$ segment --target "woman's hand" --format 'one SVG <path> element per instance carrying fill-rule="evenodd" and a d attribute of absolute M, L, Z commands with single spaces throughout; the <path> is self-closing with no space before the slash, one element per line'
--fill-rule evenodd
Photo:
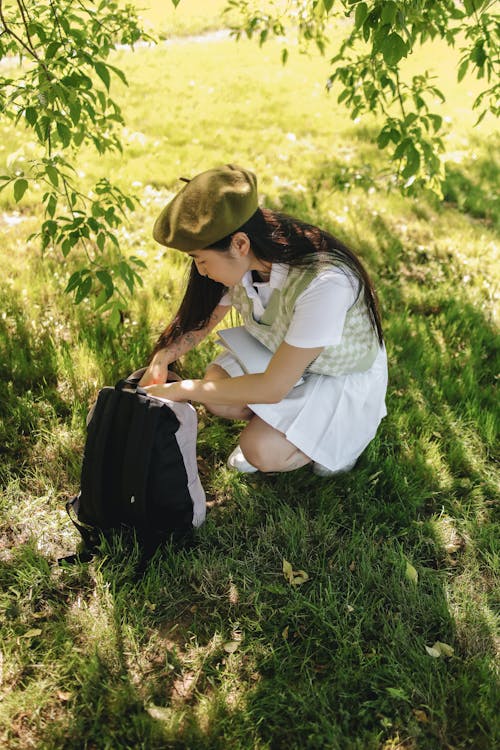
<path fill-rule="evenodd" d="M 166 350 L 159 350 L 154 356 L 150 364 L 139 382 L 139 387 L 144 387 L 153 385 L 166 383 L 169 376 L 168 368 L 169 362 Z"/>

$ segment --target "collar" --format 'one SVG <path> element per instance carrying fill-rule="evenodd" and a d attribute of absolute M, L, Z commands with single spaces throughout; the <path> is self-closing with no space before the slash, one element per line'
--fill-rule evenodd
<path fill-rule="evenodd" d="M 280 289 L 285 285 L 289 270 L 289 266 L 284 264 L 272 263 L 269 281 L 255 282 L 253 281 L 251 271 L 246 272 L 242 278 L 241 282 L 250 298 L 254 298 L 257 294 L 255 287 L 268 284 L 271 289 Z"/>

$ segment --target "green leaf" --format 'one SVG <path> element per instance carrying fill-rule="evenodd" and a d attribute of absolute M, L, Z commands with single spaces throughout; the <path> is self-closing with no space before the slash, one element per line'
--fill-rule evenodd
<path fill-rule="evenodd" d="M 49 60 L 55 56 L 61 45 L 61 43 L 56 41 L 53 41 L 47 46 L 45 56 L 45 60 Z"/>
<path fill-rule="evenodd" d="M 114 287 L 111 275 L 106 270 L 100 270 L 95 273 L 97 277 L 103 286 L 112 291 Z"/>
<path fill-rule="evenodd" d="M 330 11 L 333 6 L 334 2 L 334 0 L 323 0 L 323 5 L 327 13 Z"/>
<path fill-rule="evenodd" d="M 71 140 L 71 132 L 67 126 L 61 122 L 57 122 L 56 128 L 62 143 L 64 147 L 68 146 Z"/>
<path fill-rule="evenodd" d="M 76 100 L 69 104 L 69 110 L 71 119 L 74 125 L 77 125 L 80 119 L 81 113 L 81 106 L 80 101 Z"/>
<path fill-rule="evenodd" d="M 54 217 L 57 207 L 57 198 L 55 194 L 51 193 L 47 200 L 46 209 L 45 209 L 47 214 L 52 218 Z"/>
<path fill-rule="evenodd" d="M 407 45 L 398 33 L 392 31 L 383 41 L 381 45 L 381 49 L 385 63 L 390 66 L 395 66 L 401 59 L 407 55 L 408 51 Z"/>
<path fill-rule="evenodd" d="M 108 321 L 109 325 L 113 330 L 117 328 L 121 321 L 120 309 L 116 304 L 112 309 Z"/>
<path fill-rule="evenodd" d="M 397 11 L 398 9 L 396 3 L 392 0 L 387 0 L 383 5 L 381 16 L 382 22 L 392 25 L 396 17 Z"/>
<path fill-rule="evenodd" d="M 22 179 L 17 179 L 14 183 L 14 198 L 16 202 L 20 201 L 24 195 L 28 187 L 28 180 L 20 178 Z"/>
<path fill-rule="evenodd" d="M 366 2 L 361 2 L 356 5 L 355 14 L 355 28 L 360 28 L 366 18 L 368 14 L 368 7 Z"/>
<path fill-rule="evenodd" d="M 464 59 L 466 60 L 463 60 L 459 67 L 457 77 L 458 82 L 461 82 L 465 76 L 467 72 L 469 63 L 469 59 Z"/>
<path fill-rule="evenodd" d="M 429 114 L 428 116 L 432 123 L 434 130 L 434 132 L 436 132 L 440 129 L 442 125 L 443 119 L 440 115 L 434 114 Z"/>
<path fill-rule="evenodd" d="M 37 111 L 35 107 L 27 107 L 25 111 L 25 117 L 28 123 L 32 126 L 36 123 L 38 116 L 38 115 Z"/>
<path fill-rule="evenodd" d="M 412 143 L 407 148 L 405 153 L 406 159 L 406 164 L 402 172 L 402 176 L 406 179 L 416 174 L 420 166 L 420 154 Z M 408 573 L 408 567 L 407 570 Z"/>
<path fill-rule="evenodd" d="M 128 85 L 128 82 L 126 77 L 123 71 L 115 66 L 108 64 L 107 67 L 114 72 L 117 77 L 126 85 Z"/>
<path fill-rule="evenodd" d="M 110 74 L 108 69 L 105 64 L 97 61 L 94 65 L 95 70 L 97 74 L 101 79 L 105 85 L 107 90 L 109 91 L 110 85 Z"/>
<path fill-rule="evenodd" d="M 400 141 L 393 155 L 393 159 L 396 160 L 401 159 L 412 142 L 409 138 L 405 138 L 404 140 Z"/>
<path fill-rule="evenodd" d="M 75 271 L 70 277 L 70 278 L 65 289 L 65 293 L 69 293 L 73 291 L 80 283 L 80 279 L 83 271 Z"/>
<path fill-rule="evenodd" d="M 388 145 L 390 138 L 390 131 L 386 129 L 383 129 L 379 134 L 377 138 L 377 145 L 379 149 L 383 149 Z"/>
<path fill-rule="evenodd" d="M 75 296 L 75 303 L 78 304 L 82 302 L 86 298 L 87 298 L 92 287 L 92 280 L 91 276 L 87 276 L 79 285 Z"/>
<path fill-rule="evenodd" d="M 57 169 L 53 165 L 47 164 L 45 170 L 48 177 L 51 183 L 57 188 L 59 184 L 59 173 Z"/>

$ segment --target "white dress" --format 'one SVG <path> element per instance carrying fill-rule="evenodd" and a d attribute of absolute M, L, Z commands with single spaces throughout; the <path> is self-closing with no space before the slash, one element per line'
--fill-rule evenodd
<path fill-rule="evenodd" d="M 388 380 L 386 351 L 382 346 L 374 363 L 368 371 L 338 376 L 307 374 L 302 384 L 294 387 L 281 402 L 270 404 L 248 404 L 252 411 L 267 423 L 284 434 L 288 440 L 314 461 L 333 471 L 341 470 L 353 464 L 374 437 L 382 419 L 386 414 L 385 398 Z M 338 344 L 341 339 L 346 313 L 357 297 L 357 280 L 343 269 L 330 268 L 321 272 L 297 299 L 294 314 L 285 339 L 288 344 L 303 348 L 309 348 Z M 260 320 L 274 288 L 279 288 L 284 284 L 288 271 L 286 266 L 273 264 L 269 282 L 255 282 L 249 272 L 241 281 L 253 303 L 255 319 Z M 225 352 L 214 361 L 233 377 L 245 374 L 232 354 Z M 231 291 L 220 300 L 222 305 L 231 305 Z"/>

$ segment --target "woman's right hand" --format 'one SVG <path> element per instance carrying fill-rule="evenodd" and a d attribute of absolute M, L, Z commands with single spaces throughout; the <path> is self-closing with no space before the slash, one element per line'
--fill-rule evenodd
<path fill-rule="evenodd" d="M 154 356 L 139 383 L 141 387 L 158 384 L 166 383 L 169 376 L 168 367 L 169 363 L 166 351 L 164 350 L 159 350 Z"/>

